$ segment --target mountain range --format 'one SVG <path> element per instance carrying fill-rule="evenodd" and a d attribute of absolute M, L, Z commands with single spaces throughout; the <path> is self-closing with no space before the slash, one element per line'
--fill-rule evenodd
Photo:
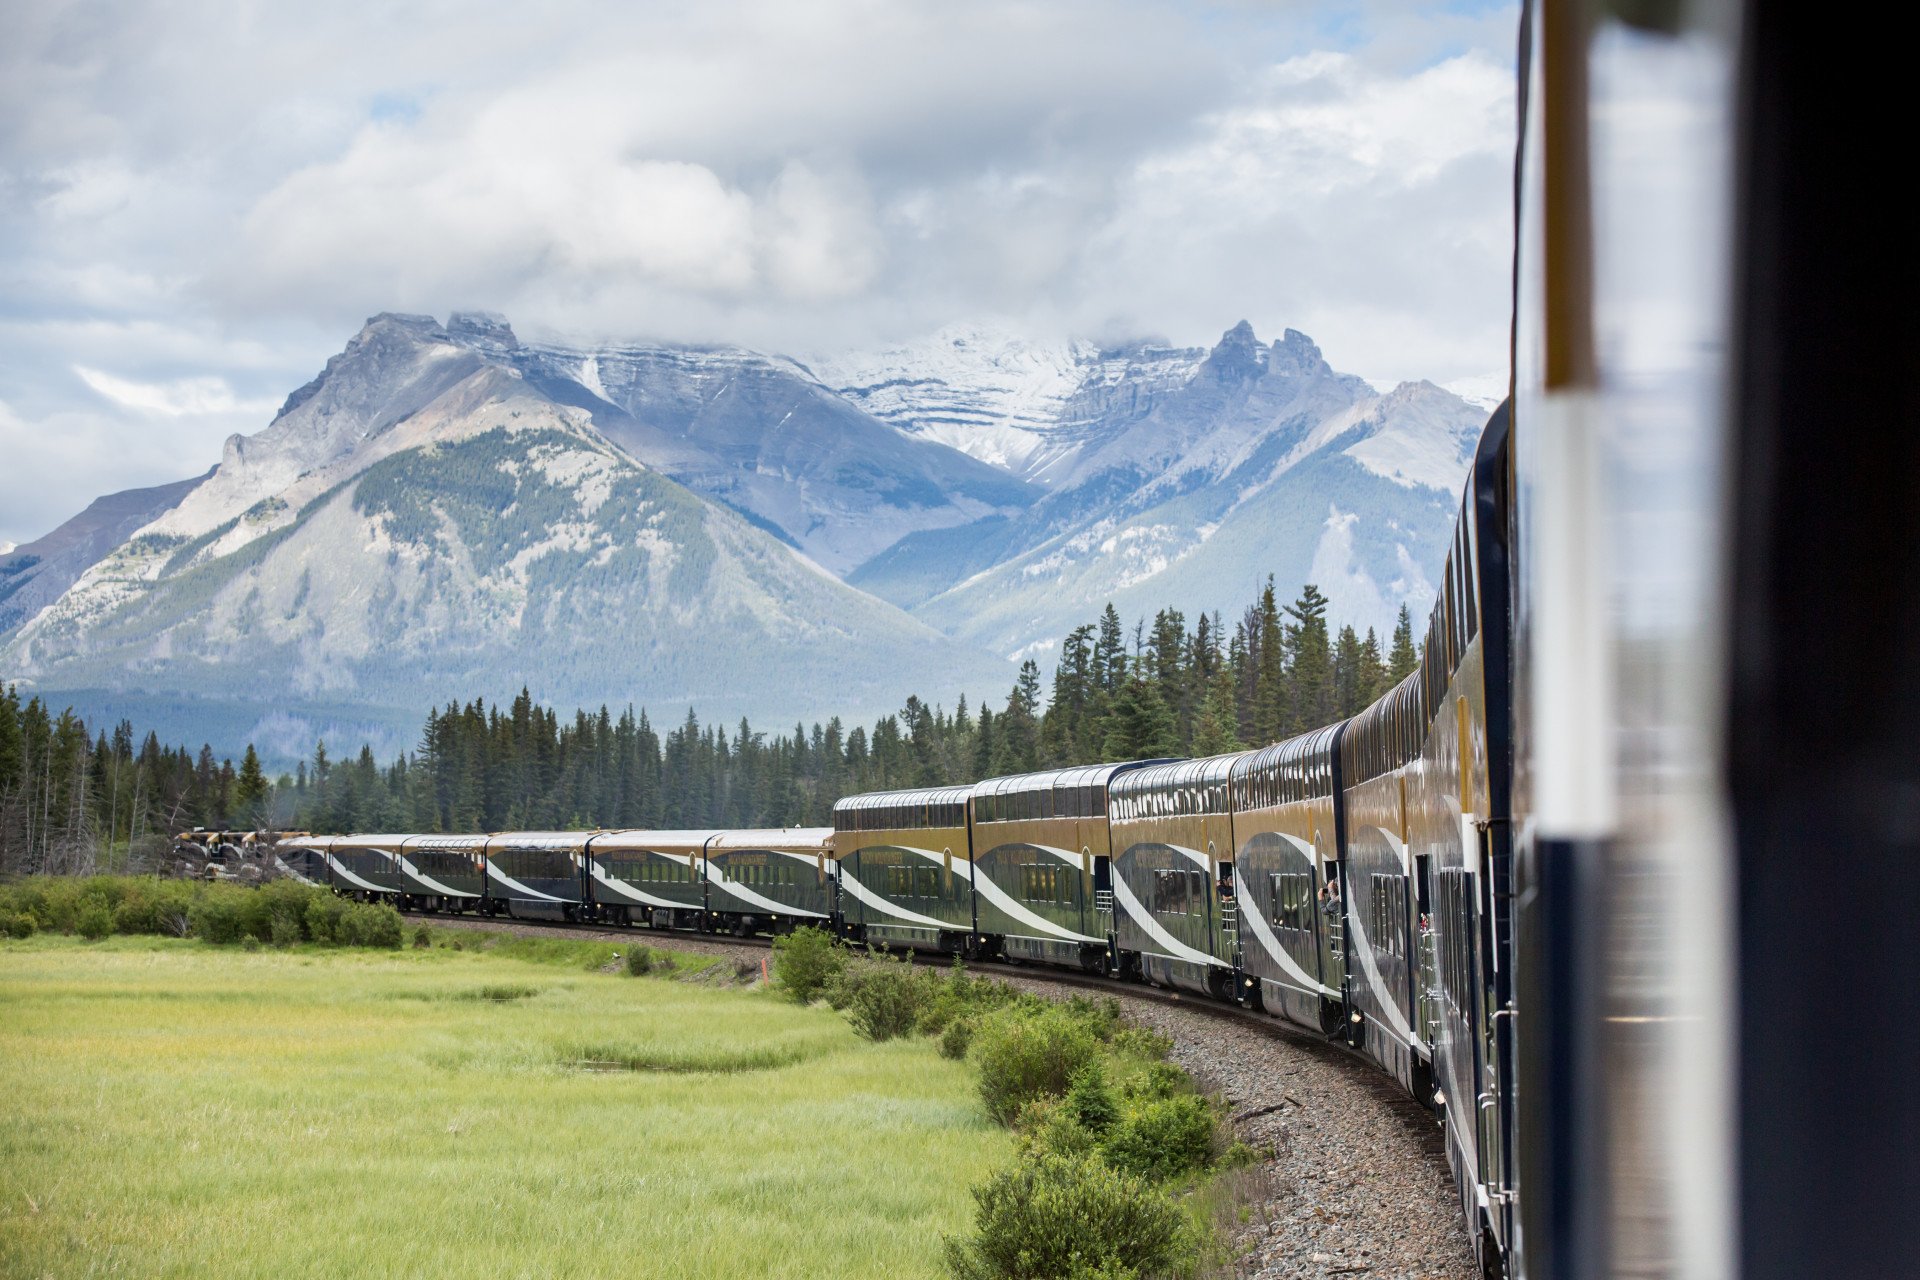
<path fill-rule="evenodd" d="M 1034 343 L 994 326 L 954 326 L 913 344 L 798 358 L 722 346 L 522 342 L 500 317 L 460 312 L 449 318 L 379 314 L 256 435 L 232 437 L 203 477 L 103 497 L 49 535 L 0 555 L 0 677 L 198 739 L 208 725 L 294 755 L 321 731 L 400 744 L 429 704 L 528 688 L 549 704 L 695 706 L 704 717 L 775 722 L 890 711 L 911 692 L 940 701 L 1005 694 L 1016 657 L 1040 654 L 1111 598 L 1125 615 L 1240 608 L 1269 573 L 1288 594 L 1310 579 L 1329 595 L 1335 619 L 1383 629 L 1403 601 L 1426 607 L 1484 409 L 1428 382 L 1381 391 L 1331 368 L 1303 333 L 1263 344 L 1243 321 L 1214 345 Z"/>

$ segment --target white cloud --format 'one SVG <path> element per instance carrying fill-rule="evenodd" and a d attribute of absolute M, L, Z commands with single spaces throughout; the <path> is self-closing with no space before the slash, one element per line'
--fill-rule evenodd
<path fill-rule="evenodd" d="M 258 430 L 261 407 L 305 381 L 369 313 L 493 308 L 528 332 L 740 341 L 789 351 L 912 337 L 955 320 L 1000 315 L 1042 336 L 1154 332 L 1204 342 L 1244 315 L 1266 336 L 1288 325 L 1312 333 L 1336 365 L 1382 380 L 1463 378 L 1503 363 L 1514 13 L 1502 5 L 1440 11 L 1395 0 L 1277 7 L 1224 0 L 984 0 L 964 6 L 925 0 L 728 0 L 631 6 L 552 0 L 536 25 L 505 0 L 406 10 L 354 0 L 315 9 L 259 9 L 239 23 L 222 7 L 107 0 L 94 6 L 17 6 L 0 51 L 0 276 L 8 297 L 0 391 L 19 421 L 115 423 L 130 447 L 74 464 L 67 507 L 118 481 L 149 441 L 178 458 L 228 429 Z M 0 495 L 11 503 L 25 471 L 9 468 Z"/>
<path fill-rule="evenodd" d="M 73 371 L 87 386 L 121 407 L 142 413 L 171 418 L 242 413 L 257 415 L 272 412 L 276 402 L 270 399 L 246 402 L 239 399 L 224 378 L 213 376 L 177 379 L 164 382 L 143 382 L 119 377 L 81 365 L 75 365 Z"/>

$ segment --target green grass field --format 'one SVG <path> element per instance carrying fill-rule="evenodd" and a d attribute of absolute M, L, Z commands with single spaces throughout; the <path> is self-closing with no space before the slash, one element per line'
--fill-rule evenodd
<path fill-rule="evenodd" d="M 592 972 L 570 957 L 445 951 L 241 951 L 185 941 L 124 937 L 93 944 L 45 936 L 0 945 L 0 1276 L 938 1276 L 941 1237 L 971 1222 L 969 1187 L 1009 1158 L 1011 1137 L 984 1117 L 968 1067 L 940 1058 L 926 1039 L 864 1042 L 835 1014 L 749 990 Z"/>

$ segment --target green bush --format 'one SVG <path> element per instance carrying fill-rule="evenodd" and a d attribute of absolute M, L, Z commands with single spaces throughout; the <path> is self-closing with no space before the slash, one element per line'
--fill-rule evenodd
<path fill-rule="evenodd" d="M 290 947 L 302 941 L 304 936 L 303 923 L 304 913 L 298 913 L 289 908 L 280 908 L 271 915 L 269 939 L 276 947 Z"/>
<path fill-rule="evenodd" d="M 1053 1280 L 1057 1278 L 1165 1274 L 1179 1262 L 1185 1242 L 1182 1213 L 1170 1199 L 1142 1181 L 1109 1168 L 1094 1159 L 1042 1154 L 994 1177 L 974 1190 L 976 1229 L 971 1239 L 946 1241 L 946 1262 L 955 1280 Z"/>
<path fill-rule="evenodd" d="M 89 903 L 80 910 L 75 921 L 75 931 L 83 938 L 90 941 L 97 941 L 114 933 L 114 918 L 111 911 L 103 901 L 96 900 Z"/>
<path fill-rule="evenodd" d="M 191 932 L 206 942 L 217 945 L 226 945 L 238 942 L 247 924 L 242 904 L 233 895 L 213 891 L 217 886 L 210 886 L 192 905 L 189 915 Z"/>
<path fill-rule="evenodd" d="M 629 948 L 624 958 L 626 972 L 632 976 L 645 976 L 653 971 L 655 960 L 652 950 L 645 945 L 635 944 Z"/>
<path fill-rule="evenodd" d="M 1075 1074 L 1092 1062 L 1099 1051 L 1098 1039 L 1071 1010 L 1055 1007 L 1033 1010 L 1017 1006 L 986 1018 L 976 1033 L 970 1056 L 979 1068 L 981 1097 L 989 1114 L 1002 1124 L 1011 1124 L 1026 1103 L 1040 1097 L 1065 1095 Z"/>
<path fill-rule="evenodd" d="M 1107 1083 L 1105 1072 L 1097 1058 L 1074 1074 L 1064 1103 L 1079 1124 L 1092 1135 L 1103 1136 L 1112 1129 L 1120 1114 L 1118 1103 Z"/>
<path fill-rule="evenodd" d="M 337 945 L 400 949 L 404 940 L 404 922 L 398 912 L 389 904 L 347 903 L 334 926 L 334 940 Z"/>
<path fill-rule="evenodd" d="M 805 1005 L 821 997 L 846 969 L 848 953 L 836 943 L 831 933 L 824 929 L 807 926 L 777 938 L 772 942 L 773 964 L 772 984 L 789 998 Z"/>
<path fill-rule="evenodd" d="M 955 1060 L 964 1059 L 972 1042 L 976 1025 L 975 1020 L 969 1017 L 951 1020 L 940 1033 L 937 1043 L 939 1053 L 944 1057 Z"/>
<path fill-rule="evenodd" d="M 11 917 L 8 927 L 9 935 L 17 940 L 31 938 L 37 932 L 38 924 L 35 916 L 30 912 L 22 912 Z"/>
<path fill-rule="evenodd" d="M 1209 1102 L 1193 1093 L 1185 1093 L 1177 1096 L 1144 1101 L 1129 1107 L 1104 1143 L 1105 1159 L 1118 1170 L 1153 1181 L 1163 1181 L 1207 1169 L 1226 1147 L 1219 1120 Z"/>
<path fill-rule="evenodd" d="M 251 934 L 245 934 L 242 939 L 242 950 L 249 952 L 256 952 L 260 950 L 262 945 L 259 939 Z"/>
<path fill-rule="evenodd" d="M 868 1039 L 882 1041 L 907 1035 L 914 1031 L 925 1008 L 934 998 L 939 979 L 930 973 L 916 970 L 908 961 L 875 956 L 856 959 L 848 968 L 846 976 L 859 975 L 859 980 L 851 985 L 845 1011 L 856 1032 Z"/>
<path fill-rule="evenodd" d="M 1014 1124 L 1019 1136 L 1018 1148 L 1023 1156 L 1034 1158 L 1047 1154 L 1072 1157 L 1097 1155 L 1098 1139 L 1081 1124 L 1071 1108 L 1063 1099 L 1044 1097 L 1029 1102 L 1023 1106 Z"/>
<path fill-rule="evenodd" d="M 1160 1061 L 1166 1059 L 1174 1046 L 1171 1037 L 1144 1028 L 1123 1026 L 1115 1030 L 1108 1042 L 1116 1053 L 1146 1061 Z"/>
<path fill-rule="evenodd" d="M 413 948 L 418 949 L 430 949 L 432 945 L 432 933 L 428 926 L 421 924 L 415 930 L 413 936 Z"/>
<path fill-rule="evenodd" d="M 337 945 L 339 924 L 349 904 L 345 899 L 331 894 L 323 894 L 313 897 L 302 915 L 307 934 L 313 941 L 322 945 Z"/>

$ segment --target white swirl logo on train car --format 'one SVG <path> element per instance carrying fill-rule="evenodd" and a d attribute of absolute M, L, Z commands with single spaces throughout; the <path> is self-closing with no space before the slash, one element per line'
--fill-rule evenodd
<path fill-rule="evenodd" d="M 1335 998 L 1341 995 L 1339 991 L 1326 985 L 1305 970 L 1285 948 L 1274 933 L 1248 886 L 1242 881 L 1236 864 L 1233 874 L 1236 897 L 1244 905 L 1240 918 L 1249 923 L 1262 948 L 1281 968 L 1305 988 Z M 1312 862 L 1316 852 L 1311 844 L 1284 832 L 1275 832 L 1292 844 Z"/>
<path fill-rule="evenodd" d="M 1195 963 L 1219 967 L 1226 967 L 1223 961 L 1191 947 L 1174 938 L 1132 894 L 1122 875 L 1115 874 L 1112 881 L 1115 899 L 1124 909 L 1129 917 L 1163 948 L 1165 954 Z"/>
<path fill-rule="evenodd" d="M 331 869 L 351 883 L 363 889 L 378 893 L 390 893 L 394 891 L 382 886 L 371 882 L 361 877 L 348 868 L 329 852 L 323 852 L 322 855 Z"/>
<path fill-rule="evenodd" d="M 616 893 L 647 906 L 677 909 L 692 909 L 689 905 L 654 896 L 634 887 L 628 882 L 611 877 L 602 868 L 597 859 L 589 856 L 587 863 L 595 882 L 608 888 Z"/>
<path fill-rule="evenodd" d="M 489 865 L 488 872 L 489 878 L 498 881 L 512 892 L 528 899 L 551 902 L 563 902 L 567 900 L 531 888 L 499 871 L 496 867 Z"/>
<path fill-rule="evenodd" d="M 781 903 L 759 894 L 727 876 L 724 871 L 708 860 L 705 871 L 706 877 L 713 883 L 722 887 L 729 893 L 772 914 L 784 914 L 823 918 L 819 913 Z M 787 855 L 811 863 L 811 859 L 796 855 Z"/>
<path fill-rule="evenodd" d="M 479 895 L 453 888 L 422 872 L 406 857 L 396 854 L 395 859 L 401 870 L 436 893 L 446 896 L 465 898 L 475 898 Z"/>
<path fill-rule="evenodd" d="M 971 880 L 979 892 L 1004 913 L 1018 922 L 1065 940 L 1086 943 L 1104 943 L 1105 939 L 1090 936 L 1070 930 L 1044 919 L 1017 901 L 987 875 L 976 877 L 956 863 L 955 872 Z M 1029 846 L 1052 854 L 1075 868 L 1082 866 L 1079 855 L 1051 846 L 1035 844 Z M 941 856 L 921 849 L 914 851 L 939 862 Z"/>

